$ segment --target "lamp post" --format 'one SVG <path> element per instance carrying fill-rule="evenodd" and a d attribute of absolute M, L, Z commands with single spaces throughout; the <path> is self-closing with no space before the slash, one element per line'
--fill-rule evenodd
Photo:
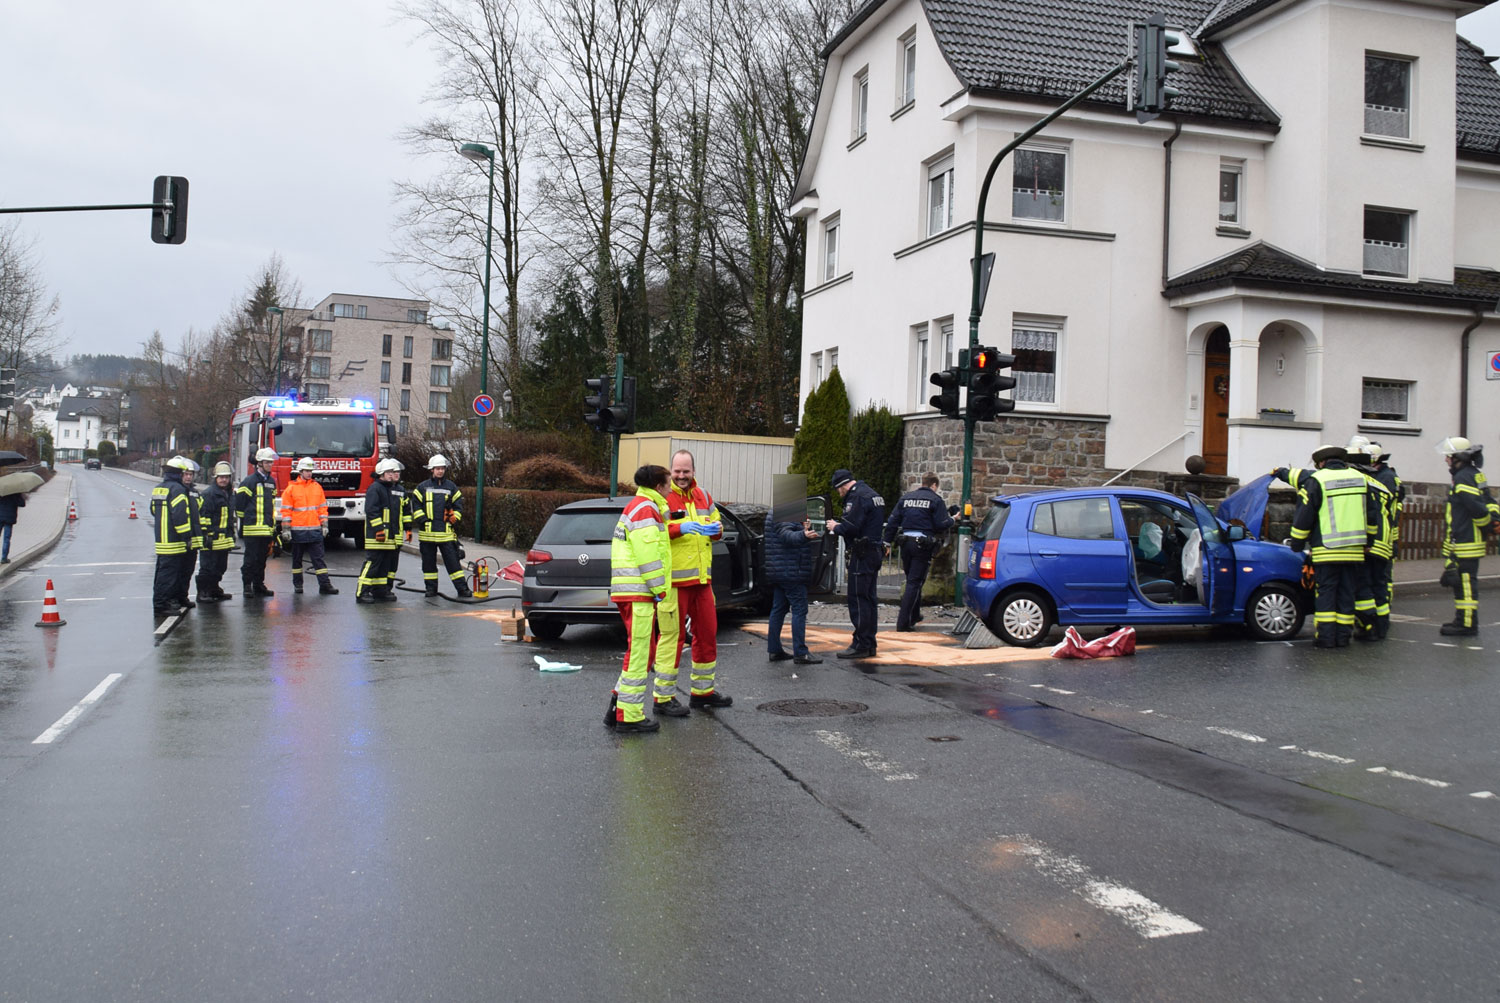
<path fill-rule="evenodd" d="M 267 315 L 275 314 L 277 320 L 278 332 L 275 371 L 273 382 L 273 396 L 280 396 L 281 390 L 282 354 L 284 330 L 284 310 L 278 306 L 267 306 Z"/>
<path fill-rule="evenodd" d="M 492 236 L 495 150 L 480 143 L 466 143 L 460 149 L 461 155 L 476 163 L 488 162 L 488 203 L 485 248 L 485 273 L 483 291 L 483 316 L 481 350 L 481 394 L 487 394 L 491 263 L 491 240 Z M 481 540 L 484 481 L 484 467 L 486 448 L 486 416 L 480 415 L 478 419 L 478 451 L 477 462 L 474 539 L 477 544 Z"/>

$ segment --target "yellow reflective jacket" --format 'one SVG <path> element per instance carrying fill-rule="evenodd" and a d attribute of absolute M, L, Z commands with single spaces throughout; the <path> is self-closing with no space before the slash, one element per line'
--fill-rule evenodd
<path fill-rule="evenodd" d="M 672 568 L 671 549 L 662 513 L 668 508 L 662 494 L 643 486 L 626 504 L 613 532 L 611 543 L 611 578 L 610 597 L 613 602 L 648 600 L 666 596 Z"/>
<path fill-rule="evenodd" d="M 1341 461 L 1331 460 L 1321 468 L 1299 479 L 1299 504 L 1293 520 L 1290 538 L 1310 543 L 1310 555 L 1314 563 L 1363 562 L 1372 519 L 1369 511 L 1373 504 L 1366 477 L 1362 472 L 1349 468 Z"/>
<path fill-rule="evenodd" d="M 672 484 L 665 497 L 667 504 L 667 530 L 670 541 L 672 568 L 671 582 L 673 586 L 705 584 L 711 582 L 713 541 L 722 538 L 722 531 L 710 536 L 682 532 L 683 526 L 690 523 L 708 525 L 722 522 L 711 496 L 694 481 L 686 492 Z"/>

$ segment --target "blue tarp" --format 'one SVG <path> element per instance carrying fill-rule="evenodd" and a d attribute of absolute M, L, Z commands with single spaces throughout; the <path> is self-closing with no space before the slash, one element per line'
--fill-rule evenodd
<path fill-rule="evenodd" d="M 1236 519 L 1245 526 L 1248 534 L 1258 538 L 1262 536 L 1263 523 L 1268 499 L 1269 487 L 1273 479 L 1268 473 L 1250 481 L 1220 503 L 1215 514 L 1222 521 L 1226 523 Z"/>

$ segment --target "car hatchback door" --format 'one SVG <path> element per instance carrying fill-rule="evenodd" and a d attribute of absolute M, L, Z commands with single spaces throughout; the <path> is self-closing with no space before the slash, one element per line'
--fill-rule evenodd
<path fill-rule="evenodd" d="M 1033 505 L 1029 536 L 1033 564 L 1058 605 L 1084 615 L 1124 614 L 1130 590 L 1131 571 L 1126 544 L 1118 530 L 1110 497 L 1101 495 L 1062 498 Z"/>

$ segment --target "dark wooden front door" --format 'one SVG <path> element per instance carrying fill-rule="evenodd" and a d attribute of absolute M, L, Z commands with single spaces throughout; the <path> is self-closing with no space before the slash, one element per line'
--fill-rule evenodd
<path fill-rule="evenodd" d="M 1222 328 L 1209 337 L 1206 347 L 1204 372 L 1202 454 L 1206 464 L 1205 473 L 1223 475 L 1227 473 L 1227 423 L 1228 415 L 1230 362 L 1227 330 Z"/>

